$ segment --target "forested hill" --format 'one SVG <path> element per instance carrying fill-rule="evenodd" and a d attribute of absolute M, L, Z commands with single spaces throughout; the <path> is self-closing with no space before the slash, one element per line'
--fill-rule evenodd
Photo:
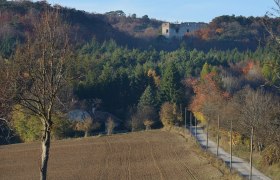
<path fill-rule="evenodd" d="M 66 22 L 72 26 L 72 38 L 78 45 L 95 39 L 102 42 L 106 40 L 113 39 L 120 45 L 134 48 L 164 50 L 174 50 L 178 48 L 182 42 L 190 49 L 197 49 L 207 51 L 211 49 L 219 49 L 224 50 L 236 48 L 243 51 L 248 49 L 255 50 L 258 46 L 262 46 L 266 43 L 268 35 L 263 25 L 264 18 L 256 17 L 250 17 L 248 18 L 240 16 L 223 16 L 215 18 L 210 22 L 208 27 L 193 33 L 186 34 L 182 41 L 177 39 L 168 40 L 161 36 L 161 25 L 162 21 L 150 18 L 146 15 L 138 18 L 136 14 L 126 15 L 122 10 L 114 11 L 103 14 L 95 14 L 55 5 L 51 8 L 59 9 L 62 13 Z M 28 32 L 32 23 L 40 13 L 50 6 L 47 2 L 43 1 L 38 2 L 20 1 L 12 1 L 0 0 L 0 50 L 4 56 L 10 55 L 16 43 L 24 41 L 26 32 Z M 274 31 L 280 31 L 280 26 L 279 19 L 268 19 L 272 22 Z"/>
<path fill-rule="evenodd" d="M 11 52 L 14 48 L 16 43 L 24 41 L 26 33 L 30 31 L 32 22 L 36 21 L 36 19 L 40 13 L 51 6 L 44 1 L 37 2 L 21 1 L 23 2 L 0 0 L 0 51 L 6 56 L 10 55 Z M 106 21 L 103 15 L 91 14 L 86 12 L 60 6 L 56 5 L 51 8 L 55 8 L 59 10 L 63 16 L 64 20 L 71 26 L 71 39 L 75 41 L 75 44 L 79 45 L 92 40 L 95 39 L 100 42 L 107 40 L 113 39 L 120 45 L 132 47 L 139 47 L 141 40 L 135 38 L 124 32 L 122 32 L 113 27 L 110 23 Z"/>

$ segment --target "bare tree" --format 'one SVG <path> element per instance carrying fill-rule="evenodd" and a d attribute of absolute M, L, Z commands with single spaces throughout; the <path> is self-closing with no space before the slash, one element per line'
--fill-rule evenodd
<path fill-rule="evenodd" d="M 6 141 L 2 143 L 9 143 L 11 138 L 13 137 L 13 134 L 12 127 L 9 120 L 9 115 L 12 109 L 12 104 L 14 103 L 13 98 L 14 98 L 16 93 L 15 82 L 14 82 L 12 77 L 14 76 L 14 70 L 10 63 L 9 62 L 5 60 L 0 58 L 0 109 L 0 144 L 1 144 L 1 140 Z"/>
<path fill-rule="evenodd" d="M 138 110 L 139 112 L 137 113 L 141 114 L 141 118 L 146 128 L 146 130 L 150 130 L 152 125 L 153 125 L 157 116 L 156 113 L 155 109 L 151 106 L 143 106 L 142 108 Z"/>
<path fill-rule="evenodd" d="M 265 20 L 264 23 L 267 30 L 267 31 L 275 41 L 279 44 L 280 44 L 280 37 L 279 33 L 275 32 L 271 23 L 269 20 Z M 274 0 L 275 4 L 275 7 L 270 10 L 272 11 L 269 11 L 266 13 L 267 17 L 275 18 L 279 18 L 280 16 L 280 0 Z"/>
<path fill-rule="evenodd" d="M 42 148 L 40 174 L 41 180 L 46 180 L 47 176 L 47 171 L 49 156 L 49 152 L 51 144 L 51 134 L 53 122 L 52 118 L 55 111 L 58 111 L 58 107 L 62 104 L 65 99 L 65 89 L 69 84 L 70 76 L 71 56 L 71 52 L 69 44 L 68 31 L 68 26 L 61 21 L 59 10 L 50 10 L 46 9 L 36 22 L 32 22 L 33 24 L 32 34 L 29 34 L 26 44 L 17 48 L 14 58 L 16 65 L 18 65 L 18 73 L 16 77 L 18 84 L 19 91 L 18 98 L 20 104 L 38 117 L 42 123 Z"/>
<path fill-rule="evenodd" d="M 113 131 L 115 127 L 115 123 L 113 119 L 111 118 L 113 117 L 109 117 L 106 124 L 107 134 L 108 135 L 114 134 L 113 133 Z"/>
<path fill-rule="evenodd" d="M 202 112 L 207 119 L 206 130 L 207 141 L 206 145 L 206 149 L 208 148 L 209 132 L 209 125 L 211 125 L 215 127 L 218 127 L 216 128 L 217 136 L 217 154 L 218 156 L 219 141 L 220 137 L 219 135 L 220 121 L 220 117 L 221 111 L 223 108 L 225 104 L 225 100 L 223 98 L 220 94 L 212 93 L 212 96 L 208 98 L 208 100 L 203 104 L 202 108 Z"/>
<path fill-rule="evenodd" d="M 90 132 L 93 128 L 93 121 L 91 117 L 89 116 L 87 117 L 86 117 L 82 120 L 84 121 L 77 121 L 75 124 L 75 129 L 79 131 L 84 131 L 85 135 L 84 133 L 84 137 L 88 137 L 90 134 Z"/>
<path fill-rule="evenodd" d="M 154 121 L 150 119 L 146 119 L 145 121 L 144 119 L 144 124 L 146 128 L 146 131 L 151 130 L 151 127 L 154 123 Z"/>
<path fill-rule="evenodd" d="M 181 121 L 182 121 L 181 113 L 178 112 L 178 107 L 174 104 L 169 102 L 165 102 L 161 107 L 160 114 L 160 119 L 164 127 L 169 127 L 173 126 L 177 124 Z"/>
<path fill-rule="evenodd" d="M 144 126 L 143 121 L 138 113 L 136 113 L 131 116 L 131 121 L 129 123 L 130 128 L 131 126 L 131 130 L 132 132 L 144 129 L 143 124 Z"/>
<path fill-rule="evenodd" d="M 255 137 L 259 150 L 262 150 L 263 146 L 267 142 L 267 138 L 268 130 L 271 125 L 271 119 L 276 116 L 277 113 L 279 113 L 279 105 L 278 98 L 262 90 L 255 91 L 249 88 L 240 91 L 235 95 L 233 100 L 235 105 L 235 110 L 237 111 L 238 117 L 237 116 L 238 123 L 234 123 L 239 125 L 238 130 L 249 137 L 250 137 L 249 132 L 253 126 Z"/>

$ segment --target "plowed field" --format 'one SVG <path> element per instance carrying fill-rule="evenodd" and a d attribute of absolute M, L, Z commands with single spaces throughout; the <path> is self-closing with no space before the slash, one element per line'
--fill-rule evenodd
<path fill-rule="evenodd" d="M 209 163 L 204 157 L 200 157 L 193 149 L 193 143 L 187 141 L 182 137 L 176 134 L 157 130 L 158 131 L 142 132 L 109 136 L 67 140 L 55 141 L 52 144 L 49 165 L 48 178 L 58 180 L 101 180 L 105 179 L 116 180 L 133 180 L 137 179 L 172 180 L 195 179 L 199 180 L 208 179 L 223 179 L 223 174 Z M 6 146 L 0 146 L 0 180 L 18 180 L 22 179 L 27 180 L 39 179 L 40 147 L 40 143 L 33 143 L 29 144 L 22 144 Z"/>

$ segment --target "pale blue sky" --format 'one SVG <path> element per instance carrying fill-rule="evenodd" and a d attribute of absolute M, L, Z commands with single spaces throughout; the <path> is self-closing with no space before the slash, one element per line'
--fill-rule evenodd
<path fill-rule="evenodd" d="M 59 4 L 63 6 L 69 7 L 96 13 L 103 13 L 115 10 L 123 10 L 127 15 L 131 14 L 136 13 L 138 17 L 142 17 L 143 15 L 147 15 L 151 18 L 156 18 L 156 19 L 174 22 L 177 21 L 182 22 L 188 22 L 192 21 L 197 22 L 207 22 L 211 21 L 214 17 L 222 15 L 230 15 L 235 14 L 236 16 L 240 15 L 247 16 L 261 16 L 265 15 L 266 11 L 270 10 L 274 5 L 274 0 L 49 0 L 48 2 L 52 4 Z"/>

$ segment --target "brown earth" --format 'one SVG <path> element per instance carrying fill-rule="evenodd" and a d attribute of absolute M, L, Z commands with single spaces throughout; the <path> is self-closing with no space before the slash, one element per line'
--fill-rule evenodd
<path fill-rule="evenodd" d="M 109 136 L 57 141 L 52 143 L 49 165 L 48 179 L 64 180 L 105 179 L 120 180 L 127 179 L 131 180 L 140 179 L 152 179 L 156 180 L 163 179 L 171 180 L 196 179 L 200 180 L 207 179 L 225 179 L 222 172 L 218 169 L 212 166 L 208 160 L 197 153 L 193 148 L 197 148 L 192 141 L 186 142 L 186 139 L 174 133 L 157 130 L 156 131 L 142 132 Z M 0 180 L 18 180 L 22 179 L 27 180 L 39 179 L 40 147 L 40 143 L 33 143 L 29 144 L 21 144 L 5 146 L 0 146 Z"/>

